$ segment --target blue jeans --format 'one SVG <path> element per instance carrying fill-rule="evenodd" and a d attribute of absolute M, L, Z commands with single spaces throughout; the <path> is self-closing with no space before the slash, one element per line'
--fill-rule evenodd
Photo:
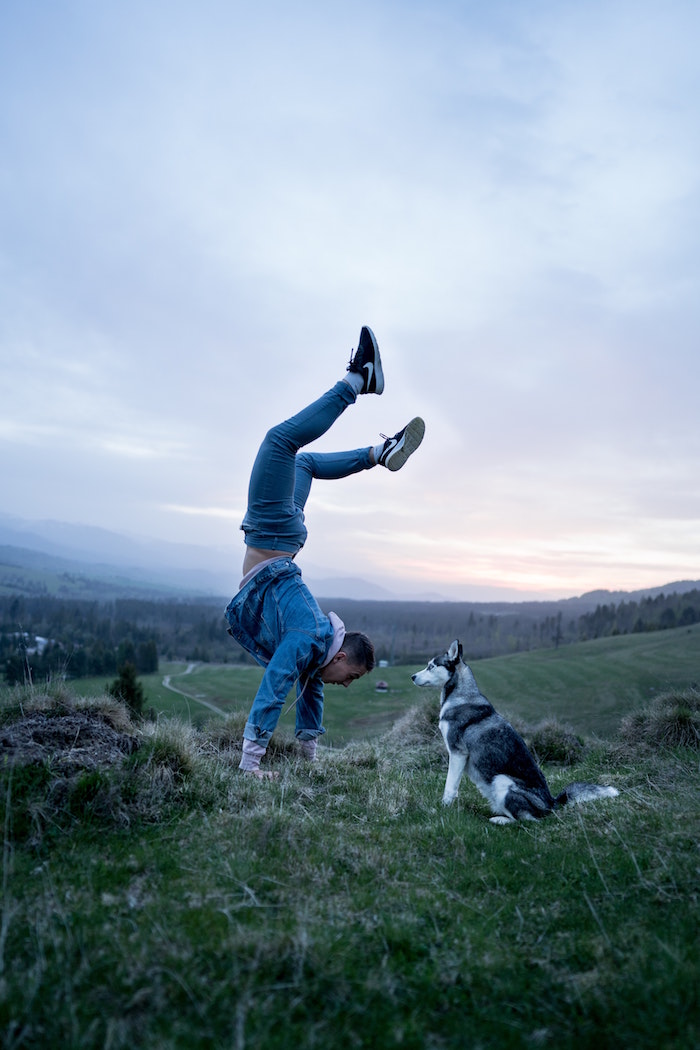
<path fill-rule="evenodd" d="M 303 545 L 307 535 L 303 512 L 313 478 L 338 479 L 372 467 L 369 448 L 330 454 L 299 453 L 299 449 L 322 435 L 357 396 L 349 385 L 340 380 L 330 391 L 296 415 L 270 430 L 262 443 L 251 473 L 247 511 L 242 525 L 247 545 L 264 549 L 289 551 L 290 558 L 281 557 L 258 571 L 230 602 L 225 614 L 231 635 L 266 669 L 245 726 L 244 737 L 266 747 L 277 723 L 287 695 L 296 686 L 296 737 L 307 741 L 323 733 L 323 682 L 318 675 L 333 638 L 333 627 L 301 579 L 301 572 L 291 559 Z"/>
<path fill-rule="evenodd" d="M 294 416 L 268 431 L 258 452 L 250 478 L 247 510 L 241 526 L 248 546 L 296 554 L 304 545 L 307 535 L 303 512 L 313 479 L 339 479 L 372 467 L 369 448 L 337 453 L 298 453 L 299 449 L 323 435 L 348 406 L 356 400 L 355 391 L 346 383 L 340 380 L 334 387 L 316 401 Z"/>

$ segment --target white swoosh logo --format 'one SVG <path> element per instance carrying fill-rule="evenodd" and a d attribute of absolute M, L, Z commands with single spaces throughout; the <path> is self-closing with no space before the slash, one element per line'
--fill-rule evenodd
<path fill-rule="evenodd" d="M 368 373 L 366 383 L 368 390 L 371 383 L 374 372 L 374 365 L 370 362 L 368 362 L 363 365 L 363 368 L 368 370 Z"/>

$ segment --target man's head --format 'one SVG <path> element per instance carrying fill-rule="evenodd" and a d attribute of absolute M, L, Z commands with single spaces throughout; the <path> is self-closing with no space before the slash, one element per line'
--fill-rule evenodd
<path fill-rule="evenodd" d="M 346 632 L 341 648 L 332 659 L 320 672 L 320 677 L 325 684 L 335 684 L 347 686 L 373 669 L 375 662 L 374 648 L 368 637 L 360 632 Z"/>

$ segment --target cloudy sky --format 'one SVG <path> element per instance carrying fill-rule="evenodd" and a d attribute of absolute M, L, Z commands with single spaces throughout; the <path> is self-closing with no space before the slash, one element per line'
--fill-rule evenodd
<path fill-rule="evenodd" d="M 315 447 L 328 450 L 374 444 L 418 413 L 426 419 L 426 442 L 401 473 L 374 470 L 338 483 L 316 483 L 306 510 L 310 537 L 299 563 L 329 575 L 360 575 L 396 589 L 436 591 L 456 598 L 569 596 L 599 587 L 632 589 L 700 576 L 700 137 L 700 7 L 695 0 L 356 0 L 354 4 L 220 0 L 8 0 L 0 6 L 0 472 L 3 511 L 21 517 L 98 525 L 130 534 L 215 548 L 239 565 L 248 473 L 263 432 L 341 378 L 363 322 L 374 327 L 388 380 L 383 397 L 362 397 Z"/>

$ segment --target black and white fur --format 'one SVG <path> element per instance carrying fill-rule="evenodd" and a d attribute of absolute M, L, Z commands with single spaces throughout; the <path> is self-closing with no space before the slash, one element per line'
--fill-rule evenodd
<path fill-rule="evenodd" d="M 490 819 L 493 824 L 507 824 L 518 820 L 537 819 L 568 803 L 577 803 L 619 795 L 614 787 L 577 782 L 569 785 L 554 799 L 545 778 L 523 740 L 507 720 L 497 713 L 486 697 L 481 693 L 471 670 L 462 660 L 462 646 L 456 639 L 444 654 L 431 660 L 426 667 L 411 677 L 416 686 L 441 687 L 440 728 L 449 756 L 448 772 L 442 802 L 450 805 L 457 796 L 460 781 L 464 771 L 489 803 L 494 814 Z"/>

